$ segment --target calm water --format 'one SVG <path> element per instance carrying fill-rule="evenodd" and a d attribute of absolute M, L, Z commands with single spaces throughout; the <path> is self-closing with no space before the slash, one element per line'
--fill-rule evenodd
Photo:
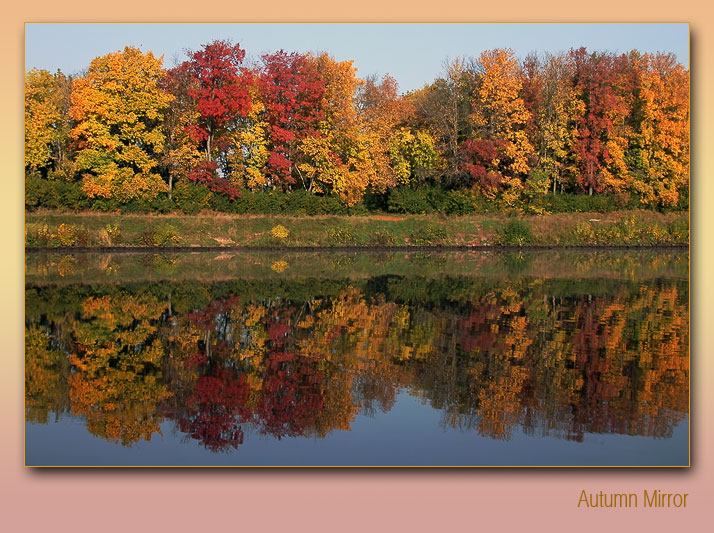
<path fill-rule="evenodd" d="M 551 251 L 544 252 L 352 253 L 26 254 L 25 368 L 26 464 L 36 465 L 686 465 L 689 461 L 689 293 L 687 252 Z"/>

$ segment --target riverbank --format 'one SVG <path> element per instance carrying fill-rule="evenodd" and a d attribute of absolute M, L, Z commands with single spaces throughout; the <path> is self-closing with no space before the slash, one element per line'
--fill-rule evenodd
<path fill-rule="evenodd" d="M 120 249 L 148 249 L 157 248 L 180 249 L 267 248 L 276 249 L 402 247 L 505 247 L 636 246 L 686 246 L 689 242 L 689 212 L 662 213 L 636 210 L 607 213 L 577 213 L 513 217 L 486 215 L 455 217 L 442 217 L 431 215 L 311 216 L 255 216 L 202 213 L 198 215 L 125 215 L 90 212 L 84 213 L 34 212 L 25 214 L 25 248 Z"/>

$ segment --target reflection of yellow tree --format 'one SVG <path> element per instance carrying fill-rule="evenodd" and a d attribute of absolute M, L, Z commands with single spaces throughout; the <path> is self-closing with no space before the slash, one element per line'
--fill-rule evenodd
<path fill-rule="evenodd" d="M 312 320 L 304 321 L 300 325 L 310 328 L 311 333 L 298 343 L 300 353 L 313 355 L 331 363 L 326 366 L 329 378 L 325 380 L 325 406 L 318 422 L 321 433 L 326 433 L 329 428 L 347 429 L 359 407 L 352 396 L 352 390 L 357 388 L 364 407 L 370 408 L 374 399 L 386 410 L 394 403 L 396 379 L 399 371 L 392 361 L 392 356 L 398 356 L 397 348 L 389 343 L 390 329 L 394 323 L 398 305 L 392 302 L 385 302 L 383 296 L 368 303 L 359 289 L 348 287 L 322 310 L 316 312 Z"/>
<path fill-rule="evenodd" d="M 159 402 L 171 396 L 167 386 L 162 380 L 159 366 L 165 354 L 163 343 L 152 337 L 157 329 L 156 323 L 164 308 L 155 297 L 123 294 L 119 297 L 91 297 L 83 302 L 81 319 L 75 322 L 73 330 L 75 353 L 69 358 L 78 371 L 69 377 L 69 392 L 72 412 L 86 417 L 90 432 L 112 441 L 128 445 L 141 439 L 150 440 L 152 434 L 160 431 L 159 425 L 162 419 L 158 409 Z"/>
<path fill-rule="evenodd" d="M 50 412 L 60 413 L 65 410 L 67 405 L 67 388 L 66 381 L 69 368 L 66 356 L 60 351 L 50 347 L 50 335 L 42 328 L 35 326 L 30 326 L 25 332 L 25 407 L 27 420 L 40 423 L 48 423 Z"/>
<path fill-rule="evenodd" d="M 523 301 L 513 289 L 507 288 L 501 293 L 498 334 L 495 345 L 489 348 L 488 368 L 484 368 L 483 363 L 476 366 L 476 375 L 487 373 L 487 383 L 475 383 L 480 415 L 478 430 L 480 434 L 499 439 L 508 439 L 513 425 L 521 421 L 523 395 L 521 390 L 529 372 L 525 365 L 526 352 L 533 340 L 528 334 L 528 319 L 522 314 Z"/>

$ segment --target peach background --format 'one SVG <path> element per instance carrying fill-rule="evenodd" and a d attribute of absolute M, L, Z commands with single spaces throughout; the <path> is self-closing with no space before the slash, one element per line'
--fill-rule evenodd
<path fill-rule="evenodd" d="M 712 200 L 712 111 L 711 107 L 713 13 L 694 0 L 681 2 L 598 0 L 597 11 L 573 0 L 544 3 L 521 0 L 480 5 L 474 2 L 434 3 L 431 8 L 416 8 L 411 1 L 364 0 L 345 8 L 327 0 L 312 2 L 271 1 L 247 8 L 245 2 L 218 0 L 206 3 L 166 2 L 168 9 L 156 2 L 129 0 L 101 6 L 86 0 L 69 3 L 43 0 L 3 7 L 1 39 L 4 67 L 0 82 L 0 100 L 5 123 L 0 134 L 0 155 L 6 167 L 0 214 L 5 250 L 0 281 L 4 303 L 0 323 L 5 348 L 0 355 L 0 420 L 5 431 L 0 443 L 0 515 L 7 531 L 48 531 L 204 530 L 221 527 L 230 530 L 388 530 L 511 530 L 515 528 L 586 531 L 603 529 L 653 531 L 692 528 L 700 530 L 714 502 L 711 422 L 714 372 L 712 354 L 714 331 L 704 305 L 714 294 L 712 283 L 712 250 L 709 231 L 714 231 Z M 22 123 L 23 22 L 28 21 L 341 21 L 691 21 L 693 88 L 693 215 L 692 315 L 693 435 L 691 469 L 531 469 L 398 470 L 122 469 L 35 470 L 23 467 L 22 364 L 23 342 Z M 640 493 L 644 488 L 689 493 L 687 510 L 587 510 L 575 508 L 580 489 Z"/>

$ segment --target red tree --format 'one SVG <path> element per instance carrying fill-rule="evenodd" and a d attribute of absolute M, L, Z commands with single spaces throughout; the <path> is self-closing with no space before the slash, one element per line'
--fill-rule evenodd
<path fill-rule="evenodd" d="M 495 161 L 509 161 L 504 151 L 509 141 L 498 140 L 480 139 L 478 140 L 466 140 L 459 146 L 459 153 L 461 160 L 460 169 L 470 177 L 473 185 L 483 190 L 499 190 L 502 186 L 503 175 Z"/>
<path fill-rule="evenodd" d="M 225 135 L 240 118 L 245 118 L 251 108 L 251 99 L 248 87 L 253 81 L 251 70 L 241 67 L 246 52 L 240 48 L 239 44 L 234 45 L 226 41 L 217 40 L 194 52 L 188 52 L 189 59 L 177 68 L 188 81 L 187 93 L 195 102 L 198 118 L 196 123 L 188 126 L 189 133 L 197 141 L 201 143 L 205 154 L 205 162 L 198 166 L 189 176 L 193 180 L 204 184 L 213 190 L 234 196 L 235 192 L 228 181 L 217 176 L 217 162 L 228 148 L 229 142 Z"/>
<path fill-rule="evenodd" d="M 617 75 L 616 62 L 611 54 L 594 53 L 589 55 L 583 46 L 581 49 L 571 51 L 571 57 L 575 65 L 575 84 L 581 90 L 586 106 L 586 112 L 578 124 L 578 139 L 574 146 L 574 150 L 578 157 L 580 170 L 578 180 L 582 188 L 590 193 L 603 191 L 605 187 L 604 170 L 612 159 L 607 146 L 608 141 L 613 135 L 614 126 L 612 116 L 624 113 L 624 103 L 616 91 Z"/>
<path fill-rule="evenodd" d="M 319 135 L 318 124 L 325 117 L 321 104 L 325 88 L 325 83 L 316 68 L 304 55 L 296 53 L 288 53 L 281 51 L 263 56 L 263 68 L 261 74 L 261 89 L 265 111 L 265 119 L 268 125 L 268 132 L 270 152 L 266 167 L 267 178 L 275 184 L 286 187 L 295 182 L 295 177 L 300 174 L 297 149 L 300 141 L 306 137 Z"/>

